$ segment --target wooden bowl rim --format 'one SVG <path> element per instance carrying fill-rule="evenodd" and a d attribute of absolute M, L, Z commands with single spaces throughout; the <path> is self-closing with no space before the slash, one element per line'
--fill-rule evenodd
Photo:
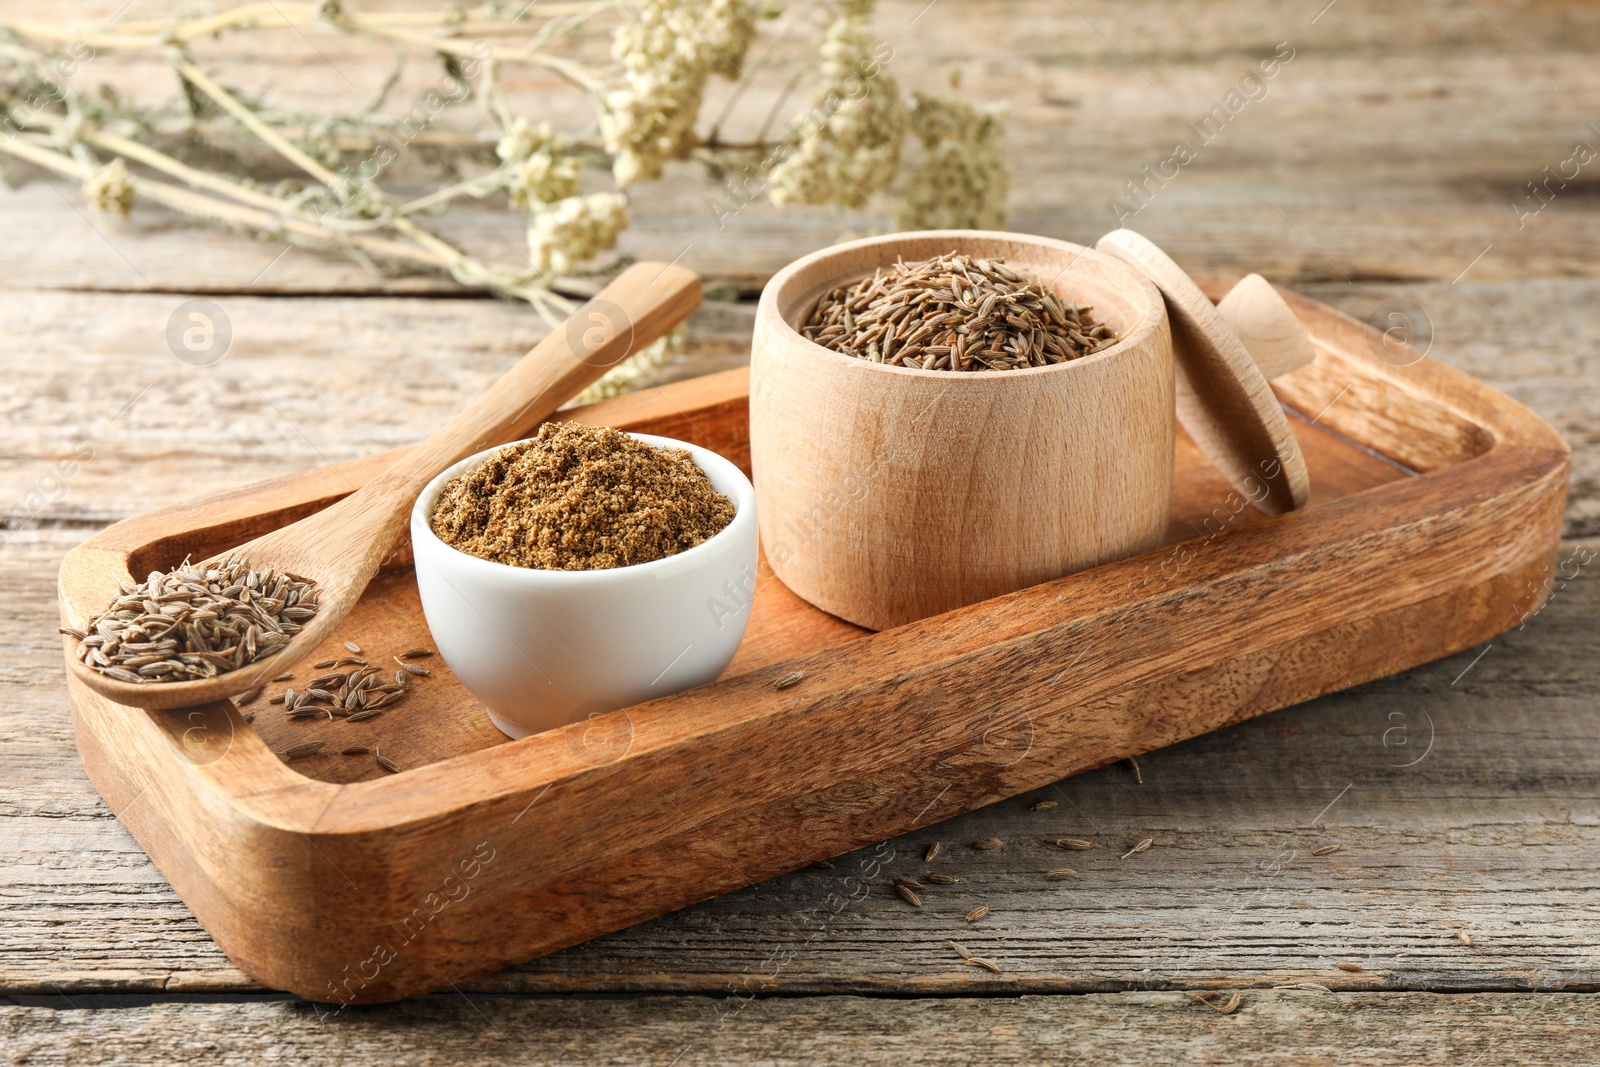
<path fill-rule="evenodd" d="M 910 377 L 943 380 L 968 380 L 986 383 L 1056 373 L 1070 373 L 1074 369 L 1106 361 L 1141 346 L 1167 320 L 1166 302 L 1152 280 L 1107 253 L 1059 239 L 1008 231 L 956 230 L 908 231 L 857 239 L 820 249 L 789 263 L 772 277 L 764 287 L 758 303 L 757 322 L 841 365 L 859 366 Z M 1147 299 L 1146 309 L 1135 324 L 1113 345 L 1089 356 L 1052 365 L 999 371 L 955 372 L 883 364 L 845 355 L 811 341 L 790 324 L 778 309 L 779 295 L 798 275 L 820 264 L 846 255 L 856 250 L 947 237 L 959 244 L 976 240 L 1001 240 L 1033 246 L 1078 258 L 1088 258 L 1125 280 L 1129 291 L 1140 291 Z"/>

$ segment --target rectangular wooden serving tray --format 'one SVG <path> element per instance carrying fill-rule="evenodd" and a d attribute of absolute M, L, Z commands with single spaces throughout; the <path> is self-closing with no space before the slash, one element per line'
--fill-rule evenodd
<path fill-rule="evenodd" d="M 765 574 L 739 657 L 719 682 L 515 742 L 504 739 L 436 657 L 409 699 L 368 722 L 291 721 L 261 697 L 251 724 L 232 703 L 154 713 L 112 704 L 69 680 L 79 751 L 93 782 L 231 960 L 262 983 L 328 1003 L 390 1001 L 533 957 L 1056 780 L 1466 649 L 1516 624 L 1544 602 L 1562 522 L 1570 457 L 1562 438 L 1529 411 L 1476 380 L 1424 358 L 1408 366 L 1367 327 L 1311 300 L 1286 294 L 1315 339 L 1316 361 L 1274 383 L 1308 462 L 1314 492 L 1309 509 L 1269 520 L 1247 508 L 1180 432 L 1174 509 L 1167 548 L 874 635 L 810 608 Z M 63 601 L 81 608 L 103 604 L 108 581 L 221 550 L 328 505 L 390 464 L 393 452 L 256 485 L 126 520 L 89 539 L 61 567 Z M 694 441 L 748 467 L 747 374 L 731 371 L 615 399 L 561 416 Z M 343 656 L 348 638 L 377 663 L 430 640 L 404 552 L 376 580 L 324 656 Z M 348 745 L 378 746 L 403 769 L 391 775 L 371 757 L 339 754 Z M 276 753 L 307 739 L 327 740 L 326 753 L 287 762 Z"/>

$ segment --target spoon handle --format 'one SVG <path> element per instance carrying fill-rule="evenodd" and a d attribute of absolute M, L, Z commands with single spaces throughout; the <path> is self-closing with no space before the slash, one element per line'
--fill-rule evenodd
<path fill-rule="evenodd" d="M 676 264 L 641 262 L 628 268 L 534 347 L 497 382 L 378 478 L 372 489 L 414 495 L 441 470 L 464 457 L 507 440 L 537 424 L 612 367 L 685 320 L 700 305 L 700 277 L 692 271 Z"/>

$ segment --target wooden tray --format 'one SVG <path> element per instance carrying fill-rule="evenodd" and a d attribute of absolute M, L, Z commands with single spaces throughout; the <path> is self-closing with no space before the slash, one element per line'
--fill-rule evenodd
<path fill-rule="evenodd" d="M 532 957 L 1079 772 L 1459 651 L 1514 625 L 1543 602 L 1561 528 L 1569 460 L 1561 437 L 1531 413 L 1476 380 L 1426 360 L 1400 368 L 1377 358 L 1377 334 L 1330 308 L 1290 295 L 1316 341 L 1317 361 L 1276 383 L 1308 462 L 1314 491 L 1309 509 L 1268 520 L 1245 507 L 1182 434 L 1169 547 L 884 633 L 871 634 L 812 609 L 771 579 L 760 582 L 749 635 L 722 681 L 520 741 L 505 740 L 441 664 L 408 701 L 369 722 L 286 721 L 280 708 L 256 701 L 253 727 L 231 703 L 154 713 L 113 705 L 69 681 L 80 753 L 95 785 L 230 958 L 257 981 L 325 1002 L 370 1002 L 399 998 Z M 327 505 L 392 462 L 392 453 L 316 470 L 134 518 L 104 530 L 68 556 L 60 573 L 63 599 L 88 610 L 108 571 L 124 577 L 222 549 Z M 747 377 L 735 370 L 569 412 L 570 417 L 691 440 L 747 464 Z M 393 559 L 341 632 L 374 659 L 430 642 L 406 558 Z M 396 775 L 339 748 L 377 744 L 404 768 Z M 275 753 L 303 739 L 328 739 L 328 753 L 286 763 Z M 774 680 L 799 669 L 804 679 L 781 691 Z"/>

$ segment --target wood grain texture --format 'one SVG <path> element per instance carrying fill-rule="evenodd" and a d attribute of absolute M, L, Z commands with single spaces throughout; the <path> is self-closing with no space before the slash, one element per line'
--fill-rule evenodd
<path fill-rule="evenodd" d="M 1541 604 L 1565 482 L 1565 447 L 1538 419 L 1467 378 L 1423 361 L 1387 383 L 1391 418 L 1456 392 L 1494 415 L 1494 446 L 1432 473 L 1333 501 L 1303 515 L 1208 532 L 1165 557 L 1134 558 L 821 652 L 793 648 L 781 665 L 371 783 L 331 787 L 286 770 L 227 704 L 140 717 L 72 685 L 80 751 L 110 805 L 148 798 L 122 817 L 237 962 L 272 985 L 340 1003 L 391 999 L 575 942 L 894 832 L 1116 759 L 1453 652 L 1501 631 Z M 118 524 L 69 555 L 63 577 L 115 565 L 182 526 L 169 513 Z M 1358 324 L 1296 298 L 1313 334 L 1357 376 L 1372 357 L 1349 350 L 1366 336 Z M 666 797 L 673 814 L 642 821 L 628 812 L 621 792 L 643 784 Z M 215 537 L 268 500 L 241 492 L 209 522 L 204 537 Z M 792 694 L 771 687 L 777 672 L 799 668 L 810 676 Z M 383 887 L 353 902 L 345 888 L 373 882 L 381 868 Z M 770 774 L 766 751 L 784 751 L 789 775 Z M 977 712 L 963 695 L 981 693 L 1000 707 Z M 693 424 L 696 407 L 659 406 Z M 928 776 L 949 782 L 924 801 Z M 535 912 L 538 927 L 504 919 Z M 494 876 L 467 888 L 498 857 Z M 305 506 L 279 491 L 290 515 Z M 527 831 L 512 829 L 537 804 Z M 197 809 L 226 817 L 188 818 Z"/>
<path fill-rule="evenodd" d="M 1600 339 L 1591 310 L 1600 299 L 1600 284 L 1590 279 L 1532 278 L 1512 284 L 1467 281 L 1404 285 L 1336 283 L 1312 288 L 1306 294 L 1334 305 L 1354 317 L 1388 327 L 1398 324 L 1388 316 L 1399 313 L 1417 342 L 1437 358 L 1488 383 L 1542 414 L 1573 447 L 1574 471 L 1570 487 L 1565 536 L 1572 538 L 1600 535 L 1600 399 L 1592 385 L 1600 355 Z M 1327 395 L 1330 414 L 1344 408 L 1349 396 Z"/>
<path fill-rule="evenodd" d="M 1477 7 L 1430 0 L 1398 9 L 1379 0 L 1342 0 L 1316 23 L 1296 7 L 1235 0 L 1191 19 L 1176 36 L 1161 5 L 1005 0 L 994 15 L 926 7 L 917 0 L 887 0 L 875 28 L 905 62 L 892 71 L 906 87 L 940 91 L 954 68 L 971 99 L 1009 101 L 1008 154 L 1015 164 L 1010 228 L 1085 243 L 1118 224 L 1111 200 L 1138 207 L 1125 188 L 1156 168 L 1258 60 L 1288 40 L 1296 55 L 1174 178 L 1156 187 L 1129 224 L 1148 234 L 1191 271 L 1261 272 L 1277 283 L 1451 280 L 1493 243 L 1467 276 L 1474 280 L 1592 274 L 1600 213 L 1587 172 L 1520 227 L 1512 204 L 1532 205 L 1526 185 L 1588 138 L 1597 74 L 1588 54 L 1600 16 L 1585 4 L 1482 2 Z M 187 226 L 169 213 L 139 206 L 128 225 L 81 214 L 71 182 L 10 193 L 13 264 L 0 285 L 113 290 L 342 292 L 449 291 L 440 279 L 376 279 L 354 264 L 295 250 L 264 272 L 283 247 Z M 688 166 L 677 166 L 665 183 L 636 189 L 625 248 L 641 258 L 673 260 L 751 294 L 779 267 L 846 232 L 883 228 L 890 205 L 839 215 L 827 209 L 774 209 L 759 196 L 721 224 L 707 201 L 733 206 Z M 252 35 L 200 48 L 225 83 L 313 110 L 351 93 L 364 100 L 392 70 L 383 48 L 348 37 L 316 36 L 317 54 L 294 35 Z M 492 205 L 441 219 L 441 232 L 484 254 L 508 260 L 519 254 L 525 216 Z M 750 137 L 807 53 L 806 15 L 794 9 L 795 30 L 725 132 Z M 587 105 L 553 79 L 511 72 L 512 104 L 577 126 Z M 160 59 L 136 63 L 104 57 L 84 73 L 158 100 L 170 92 L 170 77 Z M 118 0 L 11 4 L 11 18 L 63 22 L 116 15 Z M 431 69 L 410 66 L 391 100 L 403 111 L 434 87 Z M 714 112 L 735 86 L 715 85 L 708 106 Z"/>
<path fill-rule="evenodd" d="M 982 974 L 954 968 L 946 939 L 958 938 L 1001 958 L 1013 990 L 1039 992 L 1144 989 L 1149 982 L 1197 990 L 1305 979 L 1349 990 L 1363 987 L 1331 963 L 1352 958 L 1382 976 L 1382 989 L 1600 990 L 1599 911 L 1592 890 L 1600 875 L 1600 768 L 1582 755 L 1600 744 L 1592 712 L 1594 634 L 1600 625 L 1600 583 L 1591 560 L 1600 543 L 1568 545 L 1568 573 L 1548 605 L 1520 631 L 1453 657 L 1141 757 L 1142 786 L 1125 764 L 1103 767 L 1005 803 L 992 805 L 836 859 L 836 870 L 801 870 L 461 986 L 479 992 L 679 991 L 710 994 L 911 989 L 953 997 L 977 992 Z M 55 564 L 77 538 L 71 530 L 41 530 L 14 541 L 0 588 L 17 613 L 0 621 L 8 699 L 1 709 L 0 988 L 29 995 L 259 991 L 230 963 L 91 787 L 73 745 L 52 624 Z M 915 910 L 890 892 L 887 875 L 925 871 L 919 857 L 937 839 L 958 882 Z M 851 898 L 866 860 L 895 857 L 866 894 Z M 968 928 L 960 916 L 976 902 L 994 906 L 999 919 L 987 929 Z M 1063 835 L 1095 839 L 1097 850 L 1068 854 L 1038 840 Z M 1064 864 L 1080 871 L 1078 882 L 1042 883 L 1040 872 Z M 1160 844 L 1124 862 L 1110 851 L 1149 836 Z M 629 802 L 642 813 L 667 807 L 664 798 L 641 790 Z M 1008 845 L 982 854 L 958 846 L 991 835 Z M 1312 859 L 1310 850 L 1340 842 L 1342 852 Z M 1028 811 L 1033 799 L 1057 800 L 1055 811 Z M 1471 952 L 1453 937 L 1460 927 L 1476 939 Z"/>
<path fill-rule="evenodd" d="M 1310 989 L 1250 992 L 1225 1016 L 1184 994 L 1147 992 L 1067 998 L 996 998 L 955 1002 L 930 999 L 887 1001 L 852 996 L 766 1000 L 678 998 L 610 999 L 438 998 L 320 1018 L 311 1006 L 291 1003 L 179 1003 L 119 1006 L 116 1001 L 83 1000 L 105 1010 L 71 1010 L 61 997 L 40 1005 L 0 1007 L 0 1036 L 29 1065 L 120 1064 L 188 1055 L 219 1065 L 254 1064 L 263 1058 L 348 1060 L 396 1065 L 592 1064 L 598 1067 L 668 1062 L 688 1066 L 754 1062 L 777 1065 L 889 1060 L 944 1065 L 1032 1065 L 1078 1054 L 1097 1064 L 1282 1064 L 1289 1049 L 1301 1063 L 1352 1062 L 1428 1067 L 1492 1061 L 1511 1048 L 1528 1067 L 1583 1062 L 1600 1018 L 1594 999 L 1577 995 L 1330 994 Z"/>
<path fill-rule="evenodd" d="M 1101 237 L 1094 247 L 1146 274 L 1161 290 L 1171 323 L 1176 389 L 1176 416 L 1214 466 L 1221 470 L 1239 493 L 1270 514 L 1281 514 L 1304 506 L 1310 494 L 1309 478 L 1295 438 L 1266 376 L 1244 344 L 1223 319 L 1213 301 L 1169 255 L 1143 235 L 1128 229 L 1117 229 Z"/>
<path fill-rule="evenodd" d="M 143 204 L 125 224 L 80 212 L 75 187 L 22 171 L 28 185 L 2 193 L 7 391 L 0 398 L 0 498 L 6 518 L 0 675 L 0 987 L 48 996 L 69 992 L 81 1013 L 29 1007 L 0 1042 L 45 1060 L 70 1024 L 74 1059 L 130 1048 L 250 1063 L 283 1042 L 310 1060 L 357 1031 L 254 1024 L 258 1004 L 129 1006 L 84 997 L 91 989 L 167 999 L 184 990 L 258 991 L 224 957 L 89 786 L 72 745 L 53 627 L 55 571 L 65 551 L 99 526 L 153 507 L 414 442 L 503 370 L 543 332 L 529 310 L 485 300 L 402 298 L 460 291 L 440 278 L 380 278 L 351 263 L 202 228 Z M 1131 220 L 1193 271 L 1256 272 L 1382 325 L 1397 301 L 1433 333 L 1431 355 L 1495 386 L 1552 422 L 1574 447 L 1566 536 L 1600 532 L 1600 416 L 1593 387 L 1600 205 L 1587 172 L 1523 225 L 1513 212 L 1532 181 L 1590 138 L 1600 9 L 1577 3 L 1342 0 L 1314 23 L 1303 7 L 1239 1 L 1192 12 L 1176 35 L 1167 4 L 1028 1 L 927 7 L 921 0 L 883 0 L 879 30 L 907 62 L 894 71 L 909 87 L 941 89 L 954 68 L 971 98 L 1010 100 L 1011 227 L 1083 242 L 1115 224 L 1108 205 L 1281 40 L 1294 43 L 1295 60 Z M 1597 989 L 1596 840 L 1593 703 L 1600 592 L 1587 565 L 1524 630 L 1425 667 L 1143 757 L 1144 787 L 1118 765 L 1063 782 L 1084 815 L 994 805 L 929 829 L 947 842 L 1017 834 L 1022 816 L 1126 840 L 1168 831 L 1184 842 L 1095 869 L 1097 895 L 1127 904 L 1111 914 L 1037 905 L 1070 884 L 1030 889 L 1037 854 L 1008 848 L 981 855 L 1036 937 L 1010 940 L 1008 964 L 1042 988 L 1136 988 L 1159 977 L 1197 988 L 1289 972 L 1324 972 L 1353 945 L 1383 964 L 1386 989 Z M 477 982 L 494 990 L 678 989 L 728 994 L 770 971 L 775 946 L 797 953 L 769 982 L 774 991 L 851 987 L 863 972 L 896 1000 L 833 1000 L 803 1054 L 814 1060 L 934 1059 L 948 1042 L 952 1063 L 1015 1048 L 1013 1028 L 974 1022 L 1004 1004 L 948 969 L 949 901 L 929 915 L 882 891 L 854 903 L 815 937 L 797 919 L 838 891 L 837 872 L 799 871 Z M 1558 1043 L 1594 1029 L 1580 997 L 1344 994 L 1332 999 L 1369 1038 L 1322 1014 L 1263 1030 L 1258 1061 L 1376 1059 L 1390 1048 L 1397 1062 L 1584 1062 L 1589 1050 Z M 635 193 L 628 251 L 687 264 L 747 294 L 784 263 L 881 217 L 748 205 L 718 229 L 699 178 L 685 169 Z M 377 88 L 391 66 L 352 38 L 316 37 L 327 60 L 294 41 L 254 36 L 204 49 L 229 84 L 308 107 Z M 1147 1010 L 1100 1026 L 1094 997 L 1071 997 L 1030 1059 L 1084 1047 L 1110 1062 L 1247 1060 L 1234 1035 L 1258 1002 L 1247 992 L 1243 1010 L 1171 1047 Z M 456 999 L 458 1017 L 433 1017 L 435 1000 L 373 1012 L 354 1058 L 470 1061 L 491 1041 L 476 1010 Z M 160 336 L 173 305 L 192 292 L 250 311 L 233 356 L 202 373 L 177 365 Z M 728 368 L 748 354 L 748 311 L 711 304 L 697 317 L 679 374 Z M 683 1062 L 779 1057 L 811 1027 L 749 1014 L 791 1001 L 750 1002 L 742 1045 L 695 1044 Z M 1299 855 L 1276 875 L 1266 868 L 1348 782 L 1354 786 L 1320 820 L 1363 859 L 1334 878 Z M 449 236 L 499 257 L 518 254 L 522 218 L 492 204 L 440 220 Z M 1416 739 L 1422 713 L 1439 729 L 1431 755 L 1410 770 L 1384 767 L 1398 722 Z M 9 16 L 59 20 L 115 15 L 123 0 L 40 0 Z M 646 1024 L 669 1060 L 707 1026 L 698 1015 L 661 1014 Z M 104 58 L 105 78 L 160 99 L 172 85 L 161 61 L 123 68 Z M 752 124 L 766 111 L 791 69 L 780 65 L 750 93 Z M 1249 904 L 1241 921 L 1204 888 L 1228 873 Z M 393 99 L 405 107 L 431 87 L 432 70 L 410 65 Z M 510 74 L 519 106 L 545 112 L 559 96 Z M 590 1059 L 605 1062 L 586 1023 L 561 1032 Z M 949 1037 L 883 1038 L 908 1018 L 922 1035 L 950 1019 Z M 917 1015 L 902 997 L 914 975 L 935 1002 Z M 478 1002 L 509 1034 L 514 1000 Z M 877 1007 L 869 1023 L 827 1028 L 854 1006 Z M 87 437 L 96 457 L 55 478 Z M 1471 953 L 1447 934 L 1461 922 L 1479 935 Z M 540 1019 L 573 1008 L 564 997 L 530 1008 Z M 523 1062 L 544 1046 L 529 1040 L 505 1058 Z M 112 421 L 142 384 L 160 387 Z M 1439 436 L 1422 459 L 1459 449 Z M 648 1058 L 630 1042 L 615 1061 Z M 1153 879 L 1137 859 L 1168 863 Z M 1337 381 L 1322 399 L 1346 407 Z"/>
<path fill-rule="evenodd" d="M 0 449 L 0 500 L 13 527 L 33 521 L 103 524 L 158 506 L 412 444 L 443 423 L 550 332 L 531 307 L 473 299 L 308 297 L 287 301 L 257 296 L 224 297 L 215 302 L 232 323 L 233 343 L 226 357 L 208 366 L 187 365 L 170 354 L 165 337 L 168 320 L 186 297 L 170 295 L 0 291 L 0 328 L 8 339 L 8 372 L 16 388 L 0 399 L 5 434 Z M 642 387 L 746 364 L 753 310 L 725 303 L 706 305 L 690 319 L 686 355 L 642 379 Z"/>
<path fill-rule="evenodd" d="M 751 368 L 751 447 L 763 542 L 774 572 L 803 599 L 858 625 L 883 630 L 1148 550 L 1161 543 L 1171 509 L 1174 437 L 1172 340 L 1158 292 L 1134 272 L 1083 247 L 1018 235 L 935 230 L 925 235 L 865 239 L 815 253 L 780 271 L 764 294 L 757 312 Z M 882 269 L 951 252 L 1000 260 L 1054 288 L 1064 301 L 1088 305 L 1122 340 L 1101 354 L 1055 366 L 991 373 L 938 371 L 878 364 L 823 349 L 797 333 L 822 295 Z"/>
<path fill-rule="evenodd" d="M 498 302 L 462 300 L 303 298 L 287 306 L 267 297 L 231 297 L 220 303 L 235 320 L 235 351 L 212 367 L 188 367 L 167 354 L 162 334 L 178 296 L 0 291 L 0 319 L 15 350 L 30 355 L 7 365 L 15 391 L 4 410 L 4 464 L 0 464 L 0 497 L 11 529 L 63 522 L 93 528 L 145 510 L 414 442 L 490 383 L 545 333 L 533 311 Z M 1566 536 L 1600 532 L 1600 440 L 1593 389 L 1594 331 L 1587 308 L 1600 298 L 1600 282 L 1570 278 L 1478 283 L 1323 285 L 1308 292 L 1358 319 L 1383 321 L 1382 310 L 1403 301 L 1431 358 L 1455 366 L 1539 412 L 1575 447 Z M 688 354 L 643 384 L 745 365 L 749 352 L 754 308 L 708 301 L 690 322 Z M 1426 450 L 1414 445 L 1412 459 L 1425 467 L 1474 446 L 1432 434 Z M 1345 376 L 1307 414 L 1335 420 L 1350 399 Z"/>
<path fill-rule="evenodd" d="M 241 488 L 144 517 L 102 535 L 132 553 L 131 571 L 146 572 L 184 554 L 208 554 L 251 533 L 264 496 L 275 496 L 291 515 L 323 508 L 353 485 L 380 474 L 400 456 L 390 452 L 257 486 Z M 326 740 L 332 750 L 351 743 L 380 744 L 414 767 L 505 742 L 504 736 L 489 728 L 472 696 L 453 682 L 447 665 L 435 664 L 438 677 L 424 684 L 425 713 L 386 716 L 351 735 L 342 723 L 283 720 L 271 706 L 251 704 L 255 731 L 275 751 L 305 740 Z M 706 444 L 748 470 L 751 459 L 747 431 L 747 374 L 735 371 L 671 385 L 564 413 L 562 418 L 610 424 Z M 764 566 L 759 574 L 753 622 L 728 673 L 733 676 L 769 667 L 792 655 L 839 645 L 867 632 L 827 614 L 810 610 Z M 311 655 L 313 659 L 343 657 L 346 638 L 378 655 L 433 643 L 422 618 L 407 545 L 401 545 L 364 597 L 361 610 Z M 1177 487 L 1164 539 L 1169 544 L 1214 536 L 1265 518 L 1253 509 L 1228 507 L 1229 487 L 1186 437 L 1179 436 Z M 1397 468 L 1313 427 L 1304 428 L 1308 462 L 1318 481 L 1321 503 L 1401 480 Z M 331 751 L 295 764 L 298 772 L 321 781 L 350 782 L 384 777 L 372 760 L 341 760 Z"/>

